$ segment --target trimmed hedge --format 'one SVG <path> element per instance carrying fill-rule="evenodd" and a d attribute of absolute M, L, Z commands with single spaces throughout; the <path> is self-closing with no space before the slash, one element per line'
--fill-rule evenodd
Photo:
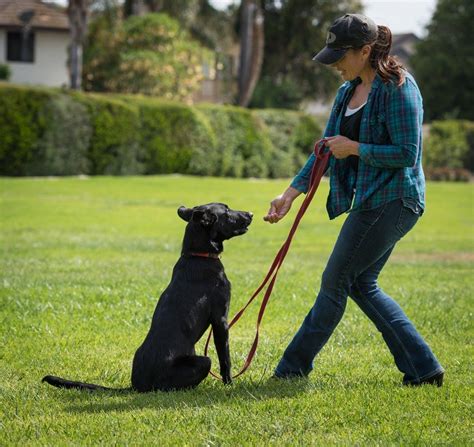
<path fill-rule="evenodd" d="M 89 163 L 88 173 L 92 175 L 104 174 L 109 175 L 141 174 L 144 170 L 144 155 L 139 141 L 140 133 L 140 125 L 139 114 L 136 108 L 130 106 L 120 100 L 107 95 L 72 93 L 72 97 L 86 109 L 92 131 L 87 152 Z"/>
<path fill-rule="evenodd" d="M 175 172 L 187 174 L 211 175 L 206 158 L 208 151 L 212 151 L 215 145 L 215 137 L 207 120 L 195 109 L 180 103 L 165 102 L 154 99 L 143 99 L 137 100 L 140 113 L 141 127 L 140 142 L 146 153 L 146 173 L 151 174 L 171 173 Z"/>
<path fill-rule="evenodd" d="M 432 168 L 438 167 L 459 168 L 464 168 L 474 172 L 474 122 L 463 120 L 445 120 L 443 121 L 433 121 L 429 130 L 429 135 L 425 144 L 424 153 L 424 158 L 425 166 Z"/>
<path fill-rule="evenodd" d="M 136 95 L 100 94 L 89 94 L 56 89 L 21 86 L 0 82 L 0 175 L 20 176 L 27 175 L 121 175 L 178 173 L 198 175 L 241 177 L 289 177 L 294 175 L 304 163 L 311 151 L 314 143 L 322 134 L 322 128 L 314 118 L 303 113 L 279 109 L 250 110 L 237 107 L 208 104 L 194 106 Z M 425 141 L 423 161 L 427 178 L 435 180 L 469 180 L 474 169 L 474 123 L 469 121 L 446 120 L 433 122 Z"/>
<path fill-rule="evenodd" d="M 268 130 L 268 135 L 274 148 L 274 155 L 269 165 L 270 172 L 272 177 L 286 177 L 293 176 L 301 167 L 305 162 L 312 150 L 314 142 L 322 136 L 322 129 L 313 118 L 303 113 L 279 109 L 263 109 L 261 110 L 255 110 L 254 114 L 260 118 L 265 124 Z"/>
<path fill-rule="evenodd" d="M 0 98 L 0 127 L 1 131 L 0 142 L 0 175 L 29 175 L 28 166 L 34 160 L 38 150 L 38 145 L 45 134 L 49 120 L 45 111 L 45 106 L 50 100 L 53 95 L 50 91 L 22 88 L 7 84 L 1 87 Z"/>
<path fill-rule="evenodd" d="M 431 180 L 469 181 L 474 170 L 474 122 L 463 120 L 445 120 L 443 121 L 433 121 L 429 129 L 429 134 L 424 146 L 424 158 L 423 162 L 427 178 Z"/>
<path fill-rule="evenodd" d="M 75 101 L 70 96 L 62 94 L 53 94 L 44 106 L 44 116 L 48 124 L 42 137 L 38 140 L 36 157 L 27 165 L 26 175 L 63 175 L 84 174 L 90 172 L 90 160 L 88 156 L 88 150 L 92 135 L 92 127 L 85 106 Z"/>
<path fill-rule="evenodd" d="M 301 113 L 282 110 L 250 110 L 237 107 L 206 104 L 194 106 L 136 95 L 92 94 L 55 89 L 22 86 L 0 83 L 0 175 L 117 175 L 181 173 L 185 174 L 242 177 L 293 176 L 312 150 L 312 143 L 322 134 L 319 125 L 310 117 Z"/>
<path fill-rule="evenodd" d="M 197 109 L 203 113 L 209 121 L 216 138 L 216 142 L 213 151 L 208 153 L 209 161 L 209 175 L 237 177 L 266 177 L 269 173 L 269 166 L 273 156 L 274 149 L 268 136 L 268 131 L 262 121 L 255 115 L 246 109 L 230 106 L 221 106 L 209 104 L 197 105 Z"/>

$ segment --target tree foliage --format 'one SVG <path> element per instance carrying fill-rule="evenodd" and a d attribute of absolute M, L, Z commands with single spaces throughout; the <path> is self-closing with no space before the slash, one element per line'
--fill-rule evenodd
<path fill-rule="evenodd" d="M 337 2 L 333 2 L 322 0 L 313 1 L 297 0 L 263 0 L 263 6 L 265 18 L 265 54 L 261 77 L 256 89 L 251 105 L 255 107 L 287 107 L 296 108 L 304 98 L 324 99 L 330 97 L 341 80 L 330 70 L 312 60 L 313 55 L 324 46 L 328 28 L 336 18 L 348 12 L 360 12 L 361 4 L 359 0 L 341 0 Z"/>
<path fill-rule="evenodd" d="M 202 78 L 202 62 L 212 57 L 210 52 L 190 38 L 189 34 L 181 28 L 178 22 L 165 14 L 150 13 L 142 16 L 131 16 L 124 21 L 116 22 L 112 28 L 104 26 L 105 17 L 101 16 L 91 26 L 85 60 L 84 72 L 86 89 L 94 91 L 107 91 L 153 95 L 171 99 L 188 100 L 197 89 Z"/>
<path fill-rule="evenodd" d="M 447 118 L 474 119 L 474 54 L 471 36 L 471 32 L 474 21 L 474 2 L 470 0 L 438 0 L 437 6 L 428 29 L 428 36 L 418 44 L 416 55 L 411 61 L 424 99 L 426 116 L 428 120 Z"/>

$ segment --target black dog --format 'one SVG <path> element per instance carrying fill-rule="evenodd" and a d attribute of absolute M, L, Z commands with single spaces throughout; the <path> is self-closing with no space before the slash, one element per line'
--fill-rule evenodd
<path fill-rule="evenodd" d="M 131 378 L 132 385 L 131 389 L 141 392 L 178 390 L 197 386 L 209 373 L 211 366 L 211 358 L 196 355 L 194 346 L 211 324 L 213 330 L 215 343 L 220 365 L 220 372 L 225 384 L 231 383 L 231 368 L 229 350 L 227 317 L 230 303 L 230 285 L 219 257 L 223 250 L 223 241 L 245 233 L 252 220 L 252 213 L 231 210 L 226 204 L 212 203 L 191 209 L 183 207 L 178 208 L 178 214 L 187 224 L 180 258 L 174 267 L 171 282 L 161 296 L 156 307 L 149 332 L 134 356 Z M 95 390 L 100 389 L 112 389 L 97 385 L 72 381 L 52 376 L 46 376 L 42 380 L 57 387 Z"/>

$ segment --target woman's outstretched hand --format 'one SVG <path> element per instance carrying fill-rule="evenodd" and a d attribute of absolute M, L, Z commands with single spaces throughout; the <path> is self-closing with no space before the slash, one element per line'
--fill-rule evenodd
<path fill-rule="evenodd" d="M 294 200 L 301 192 L 295 188 L 289 187 L 284 193 L 278 196 L 270 202 L 270 208 L 267 214 L 263 219 L 268 222 L 273 224 L 279 222 L 289 211 Z"/>

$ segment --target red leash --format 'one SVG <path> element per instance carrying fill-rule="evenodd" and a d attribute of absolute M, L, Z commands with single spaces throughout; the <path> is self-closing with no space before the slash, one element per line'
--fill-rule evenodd
<path fill-rule="evenodd" d="M 260 292 L 271 278 L 263 299 L 261 305 L 257 321 L 255 338 L 246 360 L 242 368 L 233 378 L 236 378 L 245 372 L 250 365 L 257 350 L 259 335 L 259 330 L 265 309 L 273 289 L 277 276 L 279 270 L 285 258 L 296 230 L 312 199 L 319 185 L 321 179 L 325 171 L 330 156 L 330 152 L 322 153 L 327 140 L 323 139 L 316 142 L 314 148 L 314 152 L 316 159 L 311 173 L 309 190 L 300 208 L 286 240 L 280 249 L 273 262 L 263 282 L 254 293 L 246 304 L 233 318 L 229 325 L 230 329 L 240 318 L 247 308 Z M 204 355 L 207 356 L 208 348 L 212 334 L 212 329 L 211 327 L 205 346 Z M 217 379 L 222 379 L 217 375 L 210 370 L 210 374 Z"/>

